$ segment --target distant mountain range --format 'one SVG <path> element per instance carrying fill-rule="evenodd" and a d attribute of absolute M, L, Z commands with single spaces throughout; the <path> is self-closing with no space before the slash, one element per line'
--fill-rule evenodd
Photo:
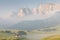
<path fill-rule="evenodd" d="M 49 3 L 49 4 L 41 4 L 39 7 L 30 9 L 30 8 L 20 8 L 20 10 L 18 12 L 15 17 L 14 16 L 11 17 L 11 20 L 14 19 L 12 22 L 14 21 L 19 21 L 17 23 L 13 23 L 13 24 L 12 23 L 9 23 L 9 24 L 7 23 L 7 25 L 4 25 L 2 24 L 2 25 L 0 24 L 1 27 L 6 29 L 34 30 L 34 29 L 41 29 L 41 28 L 45 28 L 45 27 L 54 27 L 60 24 L 60 5 L 58 4 Z M 9 24 L 12 24 L 12 25 L 9 25 Z M 7 21 L 5 22 L 6 23 Z M 35 19 L 33 20 L 33 19 Z M 21 21 L 21 20 L 23 20 Z M 6 26 L 8 26 L 6 27 Z M 15 18 L 15 19 L 14 19 Z M 9 21 L 9 20 L 8 20 Z M 2 26 L 3 25 L 3 26 Z"/>
<path fill-rule="evenodd" d="M 60 17 L 59 19 L 60 15 L 60 12 L 55 12 L 57 13 L 53 16 L 47 19 L 41 20 L 28 21 L 18 22 L 20 23 L 15 24 L 8 28 L 10 29 L 14 29 L 27 30 L 32 30 L 44 28 L 49 27 L 54 27 L 58 25 L 60 25 Z"/>

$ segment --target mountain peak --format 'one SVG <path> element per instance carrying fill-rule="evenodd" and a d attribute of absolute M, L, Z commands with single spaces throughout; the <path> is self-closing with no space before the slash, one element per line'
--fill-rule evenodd
<path fill-rule="evenodd" d="M 31 9 L 27 8 L 21 8 L 18 13 L 18 16 L 22 16 L 20 17 L 24 16 L 28 15 L 27 16 L 31 14 L 32 14 L 32 13 Z"/>
<path fill-rule="evenodd" d="M 21 8 L 18 13 L 19 18 L 20 17 L 33 16 L 39 16 L 41 18 L 45 18 L 43 19 L 50 17 L 56 13 L 54 12 L 60 11 L 60 5 L 58 4 L 53 3 L 50 3 L 46 4 L 41 4 L 36 8 L 31 8 L 33 9 L 27 8 Z"/>

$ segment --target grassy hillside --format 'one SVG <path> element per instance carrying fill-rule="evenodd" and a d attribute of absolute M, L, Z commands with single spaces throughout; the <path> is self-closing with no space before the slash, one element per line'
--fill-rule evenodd
<path fill-rule="evenodd" d="M 52 36 L 42 39 L 45 40 L 60 40 L 60 35 L 54 35 L 56 36 Z"/>

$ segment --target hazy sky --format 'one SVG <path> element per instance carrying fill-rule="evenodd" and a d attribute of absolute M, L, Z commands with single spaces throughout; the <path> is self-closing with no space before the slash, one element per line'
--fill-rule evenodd
<path fill-rule="evenodd" d="M 60 3 L 60 0 L 0 0 L 0 17 L 3 17 L 9 15 L 14 11 L 16 11 L 16 13 L 19 9 L 20 8 L 31 8 L 36 7 L 41 4 L 44 3 L 42 4 L 49 3 Z"/>

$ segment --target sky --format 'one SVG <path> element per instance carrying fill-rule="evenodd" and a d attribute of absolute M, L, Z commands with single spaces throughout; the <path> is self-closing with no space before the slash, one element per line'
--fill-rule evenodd
<path fill-rule="evenodd" d="M 6 17 L 12 14 L 12 12 L 15 12 L 13 11 L 18 12 L 19 9 L 22 8 L 34 8 L 40 5 L 40 4 L 53 3 L 60 3 L 60 0 L 0 0 L 0 19 L 2 17 Z"/>

